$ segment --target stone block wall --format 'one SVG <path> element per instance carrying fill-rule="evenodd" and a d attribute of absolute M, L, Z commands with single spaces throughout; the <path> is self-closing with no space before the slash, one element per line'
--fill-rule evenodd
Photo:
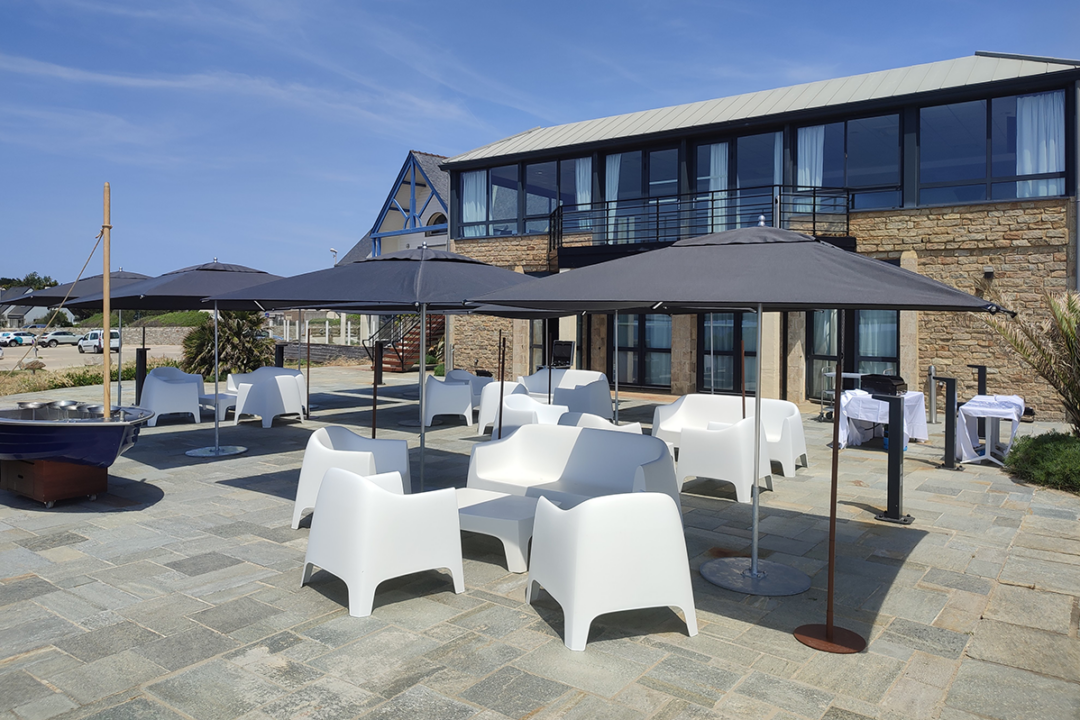
<path fill-rule="evenodd" d="M 1075 288 L 1075 248 L 1073 206 L 1067 198 L 989 203 L 981 205 L 858 213 L 851 216 L 851 230 L 860 253 L 881 258 L 899 258 L 906 250 L 914 253 L 915 271 L 972 294 L 987 267 L 993 270 L 992 286 L 1001 294 L 1004 305 L 1026 317 L 1045 318 L 1047 313 L 1042 293 Z M 905 377 L 910 387 L 922 389 L 929 364 L 935 365 L 938 374 L 956 377 L 961 399 L 976 394 L 975 374 L 968 364 L 988 365 L 988 392 L 992 394 L 1017 394 L 1038 411 L 1038 419 L 1061 419 L 1064 413 L 1053 389 L 1037 377 L 977 314 L 920 312 L 918 316 L 918 348 L 917 377 Z"/>

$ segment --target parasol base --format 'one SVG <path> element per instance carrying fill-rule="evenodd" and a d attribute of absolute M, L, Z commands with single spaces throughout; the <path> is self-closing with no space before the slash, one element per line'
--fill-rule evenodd
<path fill-rule="evenodd" d="M 726 589 L 751 595 L 772 597 L 796 595 L 808 590 L 811 585 L 810 577 L 796 569 L 780 563 L 762 560 L 758 560 L 758 572 L 756 576 L 750 574 L 750 560 L 744 557 L 717 558 L 705 563 L 699 568 L 700 575 L 710 583 Z"/>
<path fill-rule="evenodd" d="M 914 517 L 906 514 L 896 518 L 890 516 L 885 513 L 881 513 L 876 515 L 875 516 L 875 520 L 902 525 L 911 525 L 914 521 Z"/>
<path fill-rule="evenodd" d="M 862 652 L 866 647 L 866 640 L 856 632 L 833 625 L 832 630 L 832 639 L 828 638 L 828 626 L 824 624 L 808 624 L 798 627 L 793 633 L 796 639 L 805 645 L 819 651 L 840 654 L 850 654 Z"/>
<path fill-rule="evenodd" d="M 189 450 L 185 454 L 192 457 L 223 457 L 241 454 L 247 451 L 247 448 L 242 446 L 212 446 Z"/>

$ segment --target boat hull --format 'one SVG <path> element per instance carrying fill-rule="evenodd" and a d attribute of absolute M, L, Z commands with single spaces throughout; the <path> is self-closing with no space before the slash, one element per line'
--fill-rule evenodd
<path fill-rule="evenodd" d="M 142 425 L 153 416 L 152 412 L 135 407 L 118 409 L 114 418 L 107 422 L 99 418 L 41 419 L 25 409 L 13 410 L 0 410 L 0 460 L 50 460 L 102 468 L 110 467 L 120 455 L 135 444 Z"/>

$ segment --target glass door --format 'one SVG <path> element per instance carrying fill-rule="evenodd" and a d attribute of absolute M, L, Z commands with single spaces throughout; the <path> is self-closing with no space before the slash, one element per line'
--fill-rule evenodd
<path fill-rule="evenodd" d="M 707 393 L 740 393 L 743 385 L 743 366 L 739 348 L 741 343 L 745 359 L 746 392 L 752 393 L 756 390 L 757 376 L 756 344 L 757 340 L 757 314 L 748 312 L 703 314 L 699 316 L 699 391 Z"/>
<path fill-rule="evenodd" d="M 650 387 L 671 387 L 671 317 L 663 314 L 631 314 L 619 313 L 615 319 L 618 371 L 620 384 Z"/>

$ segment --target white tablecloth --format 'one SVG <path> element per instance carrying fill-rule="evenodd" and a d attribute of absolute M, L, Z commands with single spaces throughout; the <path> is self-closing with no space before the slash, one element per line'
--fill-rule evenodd
<path fill-rule="evenodd" d="M 876 400 L 867 392 L 860 389 L 842 392 L 839 430 L 841 447 L 860 445 L 874 437 L 878 426 L 888 425 L 889 407 L 886 402 Z M 925 399 L 922 392 L 908 391 L 903 395 L 904 409 L 904 445 L 908 445 L 909 437 L 925 441 L 929 439 L 925 411 Z"/>
<path fill-rule="evenodd" d="M 1024 400 L 1018 396 L 999 396 L 977 395 L 958 409 L 957 436 L 956 449 L 958 458 L 963 462 L 987 459 L 993 459 L 992 455 L 995 451 L 1003 457 L 1008 454 L 1016 434 L 1017 429 L 1025 408 Z M 977 427 L 978 418 L 987 418 L 987 442 L 985 447 L 980 448 Z M 1007 441 L 1000 440 L 1000 420 L 1010 420 L 1011 426 Z"/>

